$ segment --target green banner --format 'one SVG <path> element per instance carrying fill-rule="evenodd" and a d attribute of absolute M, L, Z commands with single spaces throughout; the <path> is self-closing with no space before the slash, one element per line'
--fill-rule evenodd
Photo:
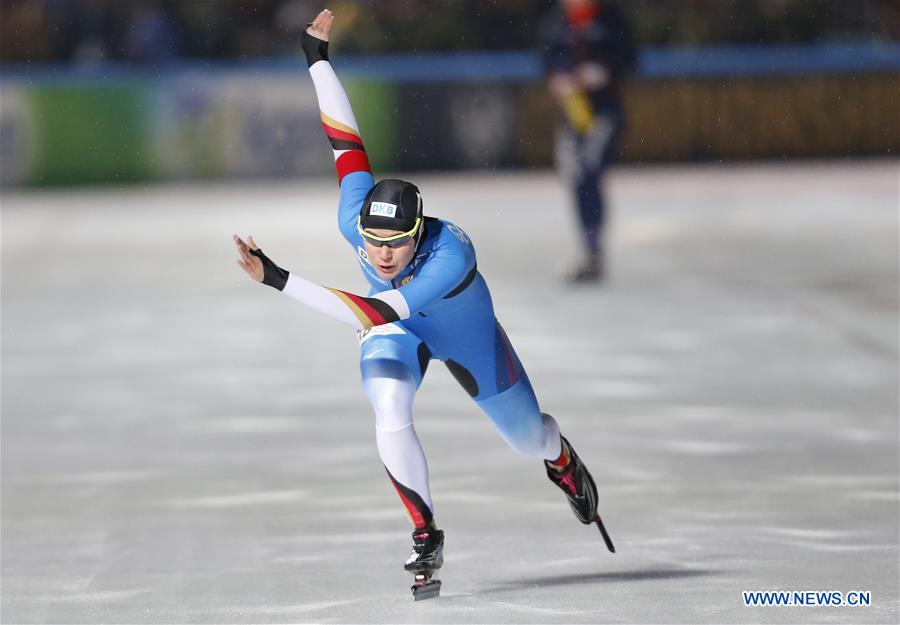
<path fill-rule="evenodd" d="M 265 73 L 182 73 L 159 79 L 133 77 L 110 84 L 5 82 L 0 90 L 0 173 L 3 185 L 47 185 L 130 182 L 152 179 L 252 178 L 330 175 L 333 171 L 332 153 L 322 131 L 315 91 L 307 76 L 280 71 Z M 822 157 L 896 154 L 900 149 L 900 76 L 890 74 L 795 77 L 669 78 L 629 82 L 625 91 L 626 128 L 619 147 L 621 161 L 676 161 Z M 390 83 L 349 76 L 344 80 L 374 171 L 381 173 L 400 170 L 552 166 L 552 127 L 558 111 L 542 82 L 511 82 L 473 87 L 454 82 Z"/>
<path fill-rule="evenodd" d="M 351 80 L 346 83 L 345 87 L 353 108 L 373 171 L 390 171 L 395 170 L 398 121 L 397 117 L 396 86 L 390 83 L 359 80 Z"/>
<path fill-rule="evenodd" d="M 27 182 L 35 184 L 65 184 L 89 182 L 128 182 L 153 178 L 155 155 L 148 150 L 146 115 L 143 105 L 148 101 L 146 89 L 133 86 L 103 86 L 99 87 L 38 87 L 31 92 L 31 102 L 36 126 L 34 151 L 36 155 L 33 167 L 26 178 Z"/>

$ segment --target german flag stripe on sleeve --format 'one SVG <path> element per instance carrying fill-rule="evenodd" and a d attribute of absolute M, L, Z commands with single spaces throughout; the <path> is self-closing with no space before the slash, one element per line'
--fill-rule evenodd
<path fill-rule="evenodd" d="M 372 172 L 365 153 L 365 149 L 349 99 L 330 63 L 323 59 L 312 64 L 309 69 L 314 85 L 324 131 L 333 149 L 339 181 L 348 174 L 358 171 Z"/>
<path fill-rule="evenodd" d="M 321 112 L 320 115 L 322 122 L 326 129 L 326 133 L 330 129 L 352 135 L 361 142 L 358 131 L 356 128 L 340 122 L 326 114 L 325 112 Z"/>
<path fill-rule="evenodd" d="M 338 156 L 335 164 L 339 182 L 348 174 L 359 171 L 363 171 L 371 173 L 371 169 L 367 155 L 364 151 L 358 150 L 348 150 Z"/>
<path fill-rule="evenodd" d="M 329 137 L 330 142 L 333 150 L 340 151 L 353 150 L 364 151 L 362 144 L 341 139 L 337 139 Z"/>
<path fill-rule="evenodd" d="M 355 315 L 364 329 L 383 324 L 397 321 L 401 318 L 396 311 L 384 301 L 374 298 L 361 297 L 353 294 L 336 289 L 328 289 L 340 299 Z"/>
<path fill-rule="evenodd" d="M 358 149 L 364 149 L 362 146 L 362 141 L 358 134 L 354 132 L 349 132 L 335 128 L 334 128 L 323 122 L 323 127 L 327 136 L 333 141 L 336 140 L 340 140 L 360 145 Z"/>

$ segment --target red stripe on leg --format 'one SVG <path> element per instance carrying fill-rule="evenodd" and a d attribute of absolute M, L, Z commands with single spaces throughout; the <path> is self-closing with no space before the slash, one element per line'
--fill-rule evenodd
<path fill-rule="evenodd" d="M 407 498 L 396 483 L 394 483 L 395 489 L 407 511 L 413 524 L 415 529 L 423 529 L 428 526 L 428 522 L 410 499 Z"/>
<path fill-rule="evenodd" d="M 385 467 L 390 480 L 402 501 L 413 524 L 416 530 L 426 529 L 432 522 L 432 515 L 430 510 L 415 491 L 406 487 L 399 483 Z"/>
<path fill-rule="evenodd" d="M 503 328 L 498 326 L 500 331 L 504 349 L 504 359 L 510 387 L 518 381 L 518 372 L 515 361 L 513 349 Z"/>
<path fill-rule="evenodd" d="M 348 174 L 359 171 L 371 172 L 369 161 L 366 153 L 360 150 L 351 150 L 342 154 L 336 161 L 336 166 L 339 182 Z"/>

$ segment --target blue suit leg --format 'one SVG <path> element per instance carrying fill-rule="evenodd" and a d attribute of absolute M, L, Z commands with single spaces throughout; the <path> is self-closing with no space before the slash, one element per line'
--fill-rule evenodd
<path fill-rule="evenodd" d="M 452 373 L 485 413 L 489 416 L 503 439 L 516 451 L 528 456 L 546 459 L 556 459 L 560 452 L 560 439 L 558 426 L 552 417 L 541 412 L 530 382 L 519 359 L 500 324 L 495 321 L 493 330 L 485 337 L 484 333 L 479 334 L 478 341 L 466 341 L 464 336 L 459 337 L 459 350 L 445 361 Z"/>
<path fill-rule="evenodd" d="M 540 412 L 533 390 L 527 376 L 523 375 L 511 388 L 490 398 L 477 402 L 479 406 L 491 419 L 503 439 L 517 452 L 532 457 L 552 460 L 558 457 L 560 452 L 560 437 L 558 425 L 552 416 Z"/>
<path fill-rule="evenodd" d="M 360 370 L 364 384 L 368 378 L 382 378 L 411 379 L 417 389 L 421 383 L 431 355 L 430 351 L 420 338 L 398 323 L 393 323 L 371 328 L 360 335 Z"/>
<path fill-rule="evenodd" d="M 578 137 L 575 141 L 577 148 L 580 167 L 574 182 L 574 190 L 585 243 L 589 254 L 594 255 L 598 253 L 602 242 L 602 233 L 607 220 L 604 181 L 605 170 L 612 162 L 616 143 L 621 130 L 621 115 L 615 111 L 605 111 L 598 114 L 596 128 L 586 135 Z"/>

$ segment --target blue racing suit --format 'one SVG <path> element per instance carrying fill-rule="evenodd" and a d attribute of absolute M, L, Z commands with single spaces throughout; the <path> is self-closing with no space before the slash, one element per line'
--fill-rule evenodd
<path fill-rule="evenodd" d="M 258 249 L 252 253 L 264 262 L 265 283 L 321 313 L 358 328 L 360 339 L 360 366 L 363 384 L 375 411 L 377 439 L 380 457 L 417 530 L 432 526 L 433 520 L 425 457 L 412 425 L 412 401 L 431 359 L 442 360 L 462 386 L 491 419 L 506 442 L 522 454 L 553 461 L 564 454 L 558 425 L 551 416 L 541 413 L 530 382 L 514 350 L 494 314 L 492 299 L 485 281 L 478 271 L 474 245 L 462 229 L 449 222 L 427 216 L 411 262 L 391 280 L 382 280 L 368 257 L 365 243 L 357 227 L 361 207 L 375 183 L 350 102 L 328 60 L 326 42 L 305 35 L 304 44 L 319 104 L 324 131 L 332 146 L 340 188 L 338 219 L 340 232 L 353 249 L 370 289 L 366 296 L 324 287 L 277 267 Z"/>
<path fill-rule="evenodd" d="M 407 319 L 362 330 L 360 367 L 363 378 L 374 375 L 384 376 L 411 375 L 418 387 L 432 358 L 443 361 L 462 386 L 494 422 L 504 439 L 516 450 L 529 455 L 536 455 L 544 448 L 544 428 L 538 404 L 527 376 L 516 353 L 495 316 L 490 291 L 478 270 L 475 249 L 470 239 L 461 228 L 443 219 L 426 218 L 424 235 L 410 264 L 391 282 L 381 279 L 367 257 L 363 240 L 357 229 L 357 219 L 365 196 L 375 182 L 370 172 L 356 171 L 342 178 L 339 208 L 339 226 L 341 233 L 354 250 L 363 273 L 371 286 L 370 295 L 396 288 L 404 297 L 412 314 Z"/>

